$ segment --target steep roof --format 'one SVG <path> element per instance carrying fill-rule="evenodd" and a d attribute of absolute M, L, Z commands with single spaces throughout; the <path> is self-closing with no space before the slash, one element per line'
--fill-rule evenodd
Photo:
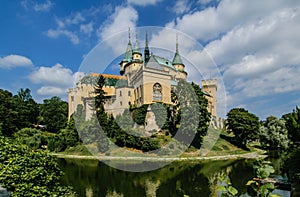
<path fill-rule="evenodd" d="M 180 56 L 178 48 L 178 39 L 176 36 L 176 50 L 172 63 L 174 65 L 178 64 L 176 65 L 184 65 Z"/>

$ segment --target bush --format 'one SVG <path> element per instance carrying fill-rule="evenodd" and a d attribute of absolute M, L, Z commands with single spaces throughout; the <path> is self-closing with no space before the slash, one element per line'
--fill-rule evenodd
<path fill-rule="evenodd" d="M 55 157 L 51 156 L 46 153 L 42 151 L 33 151 L 27 146 L 22 144 L 18 144 L 11 140 L 0 136 L 0 181 L 3 187 L 5 187 L 8 191 L 12 192 L 13 196 L 25 196 L 23 197 L 32 196 L 73 196 L 75 195 L 70 188 L 61 186 L 60 184 L 60 180 L 62 176 L 62 172 L 59 168 Z"/>

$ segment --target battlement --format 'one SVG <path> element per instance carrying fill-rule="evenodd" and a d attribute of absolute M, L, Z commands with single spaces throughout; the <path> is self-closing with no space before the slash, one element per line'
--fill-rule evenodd
<path fill-rule="evenodd" d="M 202 80 L 202 86 L 217 86 L 217 79 L 209 79 L 207 80 Z"/>

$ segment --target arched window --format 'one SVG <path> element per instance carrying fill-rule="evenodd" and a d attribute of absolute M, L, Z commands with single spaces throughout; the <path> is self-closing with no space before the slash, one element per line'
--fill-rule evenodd
<path fill-rule="evenodd" d="M 153 86 L 153 100 L 156 101 L 162 101 L 162 87 L 159 83 L 155 83 Z"/>

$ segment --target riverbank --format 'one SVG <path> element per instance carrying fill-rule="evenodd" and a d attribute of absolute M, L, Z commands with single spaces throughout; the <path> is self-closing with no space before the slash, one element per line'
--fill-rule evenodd
<path fill-rule="evenodd" d="M 164 157 L 148 156 L 146 155 L 142 157 L 140 156 L 104 156 L 106 155 L 100 156 L 96 156 L 76 155 L 70 155 L 55 153 L 50 153 L 50 154 L 58 157 L 59 158 L 80 159 L 98 160 L 103 161 L 113 160 L 134 161 L 154 161 L 152 162 L 159 161 L 171 162 L 174 161 L 195 161 L 216 160 L 221 160 L 242 159 L 252 159 L 265 158 L 268 156 L 266 155 L 259 154 L 255 152 L 250 152 L 252 153 L 238 154 L 231 155 L 217 156 L 205 156 L 185 157 Z"/>

